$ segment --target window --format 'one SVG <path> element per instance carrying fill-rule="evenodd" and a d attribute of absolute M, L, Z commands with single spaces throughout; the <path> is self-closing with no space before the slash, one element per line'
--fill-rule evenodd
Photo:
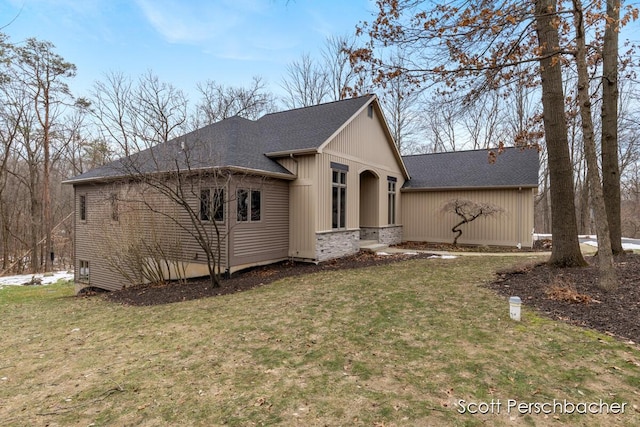
<path fill-rule="evenodd" d="M 215 189 L 213 195 L 213 200 L 211 197 L 211 189 L 202 189 L 200 197 L 200 219 L 203 221 L 209 221 L 212 219 L 217 222 L 224 222 L 224 189 Z"/>
<path fill-rule="evenodd" d="M 111 217 L 112 221 L 119 221 L 119 210 L 117 194 L 113 193 L 110 196 Z"/>
<path fill-rule="evenodd" d="M 346 228 L 346 175 L 348 170 L 348 166 L 335 163 L 331 163 L 332 171 L 332 228 Z"/>
<path fill-rule="evenodd" d="M 251 193 L 251 221 L 260 221 L 261 217 L 261 191 L 252 190 Z"/>
<path fill-rule="evenodd" d="M 237 192 L 237 222 L 260 221 L 261 219 L 261 191 L 255 190 L 239 189 Z"/>
<path fill-rule="evenodd" d="M 388 224 L 396 224 L 396 193 L 397 179 L 394 177 L 387 177 L 388 183 Z"/>
<path fill-rule="evenodd" d="M 200 193 L 200 220 L 205 221 L 209 221 L 211 217 L 211 197 L 209 189 L 202 189 Z"/>
<path fill-rule="evenodd" d="M 87 216 L 86 195 L 80 195 L 79 198 L 79 212 L 80 220 L 82 221 L 86 221 Z"/>
<path fill-rule="evenodd" d="M 224 197 L 224 189 L 216 189 L 214 193 L 213 204 L 213 210 L 214 214 L 213 217 L 215 221 L 220 222 L 224 222 L 224 206 L 225 202 Z"/>
<path fill-rule="evenodd" d="M 80 260 L 79 263 L 79 268 L 80 266 L 78 277 L 78 281 L 88 283 L 89 281 L 89 262 L 84 260 Z"/>

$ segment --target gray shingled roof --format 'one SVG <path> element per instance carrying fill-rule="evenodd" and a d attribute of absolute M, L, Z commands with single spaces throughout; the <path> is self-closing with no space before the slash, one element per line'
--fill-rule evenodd
<path fill-rule="evenodd" d="M 538 152 L 534 149 L 507 148 L 501 154 L 497 155 L 494 164 L 489 161 L 489 150 L 478 150 L 440 153 L 420 155 L 404 156 L 403 160 L 411 178 L 402 188 L 409 189 L 475 188 L 488 187 L 536 187 L 538 183 L 538 175 L 539 165 Z"/>
<path fill-rule="evenodd" d="M 167 142 L 71 178 L 65 182 L 73 183 L 125 176 L 134 173 L 149 173 L 176 170 L 176 164 L 183 170 L 188 167 L 192 169 L 217 167 L 224 168 L 242 168 L 260 172 L 293 176 L 290 172 L 268 157 L 268 153 L 317 149 L 356 113 L 373 98 L 373 94 L 360 97 L 266 115 L 255 121 L 234 117 L 207 126 Z"/>

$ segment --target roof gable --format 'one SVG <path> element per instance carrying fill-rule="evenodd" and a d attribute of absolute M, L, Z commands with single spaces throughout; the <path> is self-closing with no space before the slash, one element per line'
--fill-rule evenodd
<path fill-rule="evenodd" d="M 269 149 L 265 154 L 269 155 L 275 155 L 279 153 L 288 152 L 319 150 L 325 144 L 366 105 L 374 99 L 374 94 L 291 110 L 266 115 L 258 120 L 264 138 Z"/>
<path fill-rule="evenodd" d="M 497 155 L 494 162 L 490 162 L 490 150 L 478 150 L 404 156 L 403 160 L 412 178 L 404 184 L 403 189 L 443 189 L 466 188 L 527 187 L 537 187 L 539 166 L 538 152 L 534 149 L 512 148 L 505 148 L 502 153 Z"/>

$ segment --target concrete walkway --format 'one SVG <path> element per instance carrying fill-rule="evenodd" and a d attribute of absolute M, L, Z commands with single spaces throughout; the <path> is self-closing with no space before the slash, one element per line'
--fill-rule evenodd
<path fill-rule="evenodd" d="M 543 257 L 550 257 L 551 251 L 533 252 L 481 252 L 451 251 L 425 250 L 419 250 L 398 248 L 380 244 L 376 241 L 360 241 L 360 250 L 376 253 L 398 254 L 399 253 L 428 253 L 440 256 L 452 257 L 463 256 L 505 256 L 528 257 L 538 256 Z M 587 256 L 596 254 L 597 248 L 588 244 L 582 243 L 580 245 L 582 253 Z"/>
<path fill-rule="evenodd" d="M 528 257 L 535 256 L 550 256 L 552 252 L 482 252 L 448 251 L 426 250 L 417 250 L 388 247 L 378 252 L 385 252 L 390 254 L 405 253 L 428 253 L 441 256 L 517 256 Z"/>

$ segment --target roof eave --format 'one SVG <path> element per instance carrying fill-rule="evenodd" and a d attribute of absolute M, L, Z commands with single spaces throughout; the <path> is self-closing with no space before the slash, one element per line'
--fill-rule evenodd
<path fill-rule="evenodd" d="M 237 166 L 215 166 L 213 167 L 207 167 L 187 169 L 180 171 L 183 173 L 194 173 L 205 171 L 224 170 L 228 170 L 246 174 L 257 175 L 289 180 L 294 180 L 296 177 L 292 174 L 284 172 L 279 172 L 267 171 L 259 169 L 248 168 Z M 118 175 L 110 176 L 94 177 L 76 180 L 71 179 L 63 181 L 62 184 L 69 184 L 74 185 L 92 183 L 105 183 L 130 178 L 135 178 L 146 174 L 140 173 L 134 173 L 130 174 Z M 154 175 L 175 173 L 177 171 L 159 171 L 149 173 Z"/>
<path fill-rule="evenodd" d="M 291 155 L 305 155 L 318 154 L 319 150 L 316 148 L 307 148 L 305 149 L 298 149 L 281 151 L 265 153 L 265 157 L 266 156 L 270 158 L 275 158 L 288 157 Z"/>
<path fill-rule="evenodd" d="M 534 185 L 528 184 L 524 185 L 513 185 L 491 186 L 469 186 L 447 187 L 405 187 L 401 188 L 401 192 L 425 192 L 448 191 L 482 190 L 501 190 L 512 189 L 510 190 L 519 189 L 534 189 L 538 187 L 537 183 Z"/>

